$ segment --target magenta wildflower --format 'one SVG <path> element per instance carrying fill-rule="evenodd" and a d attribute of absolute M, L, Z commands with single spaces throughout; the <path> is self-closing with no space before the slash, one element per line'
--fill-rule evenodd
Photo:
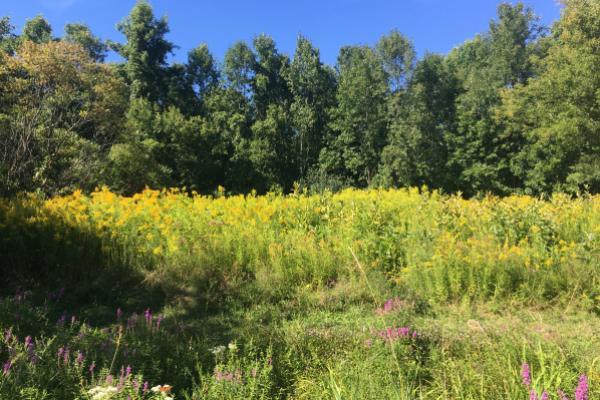
<path fill-rule="evenodd" d="M 560 400 L 569 400 L 568 396 L 560 389 L 558 389 L 557 392 L 558 395 Z"/>
<path fill-rule="evenodd" d="M 113 376 L 110 374 L 106 376 L 106 380 L 105 380 L 107 385 L 111 386 L 113 382 Z"/>
<path fill-rule="evenodd" d="M 117 308 L 116 313 L 117 320 L 120 320 L 122 316 L 122 312 L 121 308 Z"/>
<path fill-rule="evenodd" d="M 147 308 L 144 313 L 144 316 L 147 324 L 149 327 L 152 323 L 153 318 L 152 315 L 150 308 Z"/>
<path fill-rule="evenodd" d="M 527 386 L 531 386 L 531 381 L 530 368 L 528 364 L 526 363 L 522 363 L 521 373 L 523 385 Z"/>
<path fill-rule="evenodd" d="M 384 304 L 383 310 L 384 312 L 388 312 L 392 310 L 393 308 L 393 299 L 388 299 Z"/>
<path fill-rule="evenodd" d="M 66 365 L 69 361 L 70 357 L 70 352 L 69 348 L 66 348 L 64 352 L 63 359 L 63 360 Z"/>
<path fill-rule="evenodd" d="M 66 350 L 62 347 L 60 347 L 57 352 L 57 357 L 60 359 L 64 355 L 65 351 Z"/>
<path fill-rule="evenodd" d="M 127 377 L 131 375 L 132 371 L 132 370 L 131 366 L 128 365 L 125 370 L 125 377 Z"/>
<path fill-rule="evenodd" d="M 124 367 L 121 367 L 120 373 L 119 384 L 118 382 L 117 388 L 119 391 L 124 387 L 125 377 L 125 371 Z"/>
<path fill-rule="evenodd" d="M 149 385 L 147 381 L 145 381 L 143 385 L 143 390 L 142 390 L 145 395 L 148 391 Z"/>
<path fill-rule="evenodd" d="M 378 336 L 385 340 L 409 339 L 412 337 L 414 340 L 418 335 L 417 331 L 413 331 L 408 327 L 389 327 L 378 332 Z"/>
<path fill-rule="evenodd" d="M 31 336 L 27 336 L 25 339 L 25 345 L 26 349 L 29 349 L 32 344 L 32 338 Z"/>
<path fill-rule="evenodd" d="M 59 326 L 63 326 L 65 324 L 66 318 L 67 317 L 66 312 L 61 315 L 61 316 L 57 321 L 57 325 Z"/>
<path fill-rule="evenodd" d="M 160 330 L 160 326 L 163 319 L 164 319 L 164 316 L 165 315 L 161 314 L 157 317 L 156 326 L 157 331 Z"/>
<path fill-rule="evenodd" d="M 84 358 L 83 353 L 81 351 L 77 351 L 76 361 L 77 365 L 81 366 L 83 364 Z"/>
<path fill-rule="evenodd" d="M 39 356 L 34 352 L 33 352 L 29 354 L 29 359 L 32 364 L 37 364 L 39 360 Z"/>
<path fill-rule="evenodd" d="M 578 385 L 575 394 L 575 400 L 588 400 L 588 391 L 589 389 L 588 384 L 587 377 L 584 373 L 580 377 Z"/>
<path fill-rule="evenodd" d="M 3 368 L 3 375 L 5 376 L 9 374 L 12 366 L 12 362 L 13 361 L 9 360 L 8 361 L 4 363 Z"/>
<path fill-rule="evenodd" d="M 545 391 L 543 391 L 542 395 L 540 400 L 549 400 L 549 396 L 547 392 Z"/>
<path fill-rule="evenodd" d="M 94 371 L 96 366 L 95 362 L 92 362 L 89 367 L 88 369 L 91 375 Z"/>
<path fill-rule="evenodd" d="M 538 398 L 537 393 L 533 390 L 531 390 L 530 393 L 530 400 L 538 400 Z"/>
<path fill-rule="evenodd" d="M 132 385 L 133 389 L 137 392 L 139 388 L 139 383 L 137 379 L 133 379 L 132 381 Z"/>

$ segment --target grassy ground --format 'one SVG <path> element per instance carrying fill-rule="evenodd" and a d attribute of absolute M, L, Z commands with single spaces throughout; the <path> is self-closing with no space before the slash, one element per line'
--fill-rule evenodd
<path fill-rule="evenodd" d="M 600 399 L 599 337 L 600 197 L 571 199 L 560 195 L 545 201 L 522 197 L 468 200 L 413 190 L 409 191 L 348 191 L 336 195 L 306 196 L 189 197 L 175 192 L 147 192 L 125 199 L 106 191 L 46 200 L 29 197 L 0 201 L 0 247 L 3 277 L 0 305 L 0 364 L 0 399 L 274 399 L 528 399 L 532 393 L 559 400 L 561 390 L 571 399 Z M 523 376 L 523 364 L 528 366 L 530 383 Z"/>

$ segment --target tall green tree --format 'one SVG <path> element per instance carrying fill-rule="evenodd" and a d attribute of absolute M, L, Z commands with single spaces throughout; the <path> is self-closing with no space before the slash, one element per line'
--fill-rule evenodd
<path fill-rule="evenodd" d="M 64 40 L 81 45 L 88 53 L 91 59 L 97 62 L 104 62 L 109 47 L 101 40 L 93 34 L 87 25 L 81 24 L 67 24 L 65 27 L 65 33 Z"/>
<path fill-rule="evenodd" d="M 15 27 L 12 24 L 9 17 L 5 16 L 5 17 L 0 18 L 0 50 L 10 55 L 14 54 L 17 44 L 17 40 L 18 36 L 14 32 Z"/>
<path fill-rule="evenodd" d="M 52 28 L 48 21 L 40 14 L 32 19 L 27 20 L 23 28 L 22 36 L 21 36 L 23 40 L 31 41 L 38 44 L 42 43 L 46 43 L 52 40 Z"/>
<path fill-rule="evenodd" d="M 298 172 L 297 157 L 295 153 L 294 136 L 290 111 L 292 96 L 285 77 L 285 73 L 289 67 L 290 62 L 287 56 L 279 52 L 273 39 L 265 35 L 258 35 L 253 42 L 255 58 L 251 84 L 252 90 L 252 102 L 255 119 L 252 129 L 253 136 L 250 145 L 250 158 L 259 177 L 256 189 L 264 191 L 272 188 L 289 189 L 298 178 Z"/>
<path fill-rule="evenodd" d="M 377 183 L 384 186 L 420 186 L 425 185 L 435 188 L 445 188 L 449 184 L 446 168 L 448 150 L 446 140 L 446 134 L 454 130 L 455 112 L 455 102 L 459 92 L 459 82 L 441 55 L 427 54 L 417 63 L 406 91 L 394 94 L 390 99 L 389 112 L 390 123 L 389 144 L 384 148 Z"/>
<path fill-rule="evenodd" d="M 391 91 L 396 92 L 403 89 L 407 84 L 413 70 L 416 55 L 412 42 L 397 30 L 393 30 L 387 35 L 382 36 L 376 45 L 375 49 L 382 63 L 388 79 Z"/>
<path fill-rule="evenodd" d="M 126 44 L 111 43 L 112 48 L 120 54 L 125 60 L 124 70 L 130 85 L 132 98 L 146 98 L 154 102 L 164 102 L 165 90 L 165 71 L 167 64 L 167 55 L 172 52 L 174 45 L 164 38 L 169 31 L 169 27 L 166 18 L 156 19 L 151 6 L 146 0 L 138 0 L 128 17 L 117 26 L 119 31 L 126 36 Z"/>
<path fill-rule="evenodd" d="M 61 41 L 54 41 L 38 44 L 25 40 L 18 49 L 18 57 L 1 54 L 0 73 L 0 91 L 1 95 L 0 112 L 0 190 L 7 194 L 23 190 L 38 190 L 50 194 L 57 194 L 70 189 L 90 189 L 102 182 L 103 158 L 110 145 L 114 131 L 120 128 L 120 115 L 126 108 L 121 94 L 125 92 L 124 84 L 111 67 L 94 63 L 80 46 Z"/>
<path fill-rule="evenodd" d="M 513 91 L 505 91 L 503 108 L 498 117 L 513 131 L 521 132 L 526 138 L 526 143 L 513 164 L 515 173 L 524 179 L 526 191 L 536 193 L 563 190 L 573 192 L 588 190 L 596 193 L 600 191 L 600 2 L 596 0 L 567 0 L 560 20 L 555 26 L 547 57 L 537 59 L 538 76 L 526 85 L 519 86 Z"/>
<path fill-rule="evenodd" d="M 194 88 L 199 98 L 203 98 L 208 92 L 219 84 L 219 73 L 216 60 L 210 52 L 207 44 L 201 44 L 201 45 L 190 51 L 188 55 L 187 69 L 187 73 Z"/>
<path fill-rule="evenodd" d="M 523 135 L 505 135 L 498 121 L 494 118 L 495 110 L 501 103 L 501 89 L 509 88 L 519 83 L 524 83 L 533 73 L 531 59 L 538 50 L 537 40 L 542 31 L 532 10 L 521 3 L 514 5 L 503 3 L 498 7 L 498 20 L 490 22 L 489 32 L 476 38 L 453 51 L 447 59 L 462 83 L 462 92 L 456 102 L 457 113 L 456 130 L 447 135 L 449 150 L 448 170 L 455 176 L 450 181 L 455 183 L 448 189 L 453 191 L 460 190 L 469 195 L 482 191 L 491 191 L 497 193 L 508 193 L 523 185 L 521 181 L 512 171 L 511 160 L 524 144 Z"/>
<path fill-rule="evenodd" d="M 256 56 L 246 42 L 239 41 L 227 50 L 224 58 L 223 71 L 229 85 L 234 89 L 241 93 L 246 97 L 250 97 L 252 93 L 252 82 L 256 65 Z"/>
<path fill-rule="evenodd" d="M 285 74 L 292 98 L 292 102 L 290 108 L 292 128 L 294 137 L 294 152 L 298 158 L 297 162 L 299 177 L 305 179 L 309 171 L 317 166 L 320 152 L 324 144 L 325 134 L 329 120 L 329 109 L 334 106 L 336 83 L 334 71 L 322 63 L 319 52 L 306 37 L 299 36 L 297 42 L 294 58 Z"/>
<path fill-rule="evenodd" d="M 382 150 L 386 144 L 387 136 L 387 100 L 390 89 L 388 85 L 388 76 L 377 54 L 372 48 L 366 46 L 342 47 L 338 60 L 338 87 L 336 96 L 337 106 L 331 110 L 330 132 L 325 146 L 320 155 L 320 166 L 326 174 L 340 177 L 350 184 L 362 187 L 369 185 L 376 174 Z"/>

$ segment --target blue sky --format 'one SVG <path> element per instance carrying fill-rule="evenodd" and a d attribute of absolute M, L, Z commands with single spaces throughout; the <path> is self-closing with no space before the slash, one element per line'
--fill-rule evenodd
<path fill-rule="evenodd" d="M 275 39 L 281 51 L 293 54 L 296 38 L 300 33 L 310 38 L 320 50 L 324 61 L 331 64 L 335 63 L 340 46 L 351 44 L 373 44 L 382 35 L 396 28 L 413 40 L 420 55 L 427 51 L 445 53 L 480 32 L 487 30 L 489 20 L 494 17 L 499 1 L 493 0 L 150 0 L 158 16 L 168 16 L 171 31 L 168 38 L 181 48 L 176 51 L 175 59 L 184 60 L 188 50 L 205 41 L 215 56 L 221 60 L 228 47 L 238 40 L 251 40 L 256 34 L 267 33 Z M 103 38 L 121 41 L 123 37 L 116 31 L 115 24 L 128 14 L 136 0 L 0 0 L 0 15 L 9 15 L 19 31 L 26 19 L 42 13 L 50 22 L 56 35 L 62 35 L 64 23 L 72 22 L 86 22 L 95 34 Z M 556 0 L 530 0 L 525 3 L 531 5 L 543 22 L 549 25 L 560 16 L 560 8 Z"/>

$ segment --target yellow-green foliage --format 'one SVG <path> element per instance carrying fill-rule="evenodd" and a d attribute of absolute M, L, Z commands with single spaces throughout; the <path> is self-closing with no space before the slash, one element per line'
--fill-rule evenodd
<path fill-rule="evenodd" d="M 519 296 L 532 300 L 585 295 L 590 301 L 596 301 L 600 242 L 600 196 L 572 198 L 559 194 L 546 201 L 526 196 L 496 197 L 469 200 L 416 189 L 404 190 L 348 190 L 335 194 L 314 195 L 216 196 L 186 195 L 177 190 L 161 191 L 147 190 L 132 197 L 122 197 L 103 189 L 86 196 L 79 193 L 43 201 L 33 196 L 0 202 L 0 232 L 4 231 L 4 245 L 13 248 L 20 234 L 22 244 L 31 239 L 32 228 L 44 226 L 45 241 L 55 241 L 55 246 L 45 243 L 45 251 L 59 262 L 74 246 L 82 236 L 98 239 L 102 257 L 140 268 L 144 271 L 184 281 L 192 276 L 219 276 L 225 283 L 237 278 L 263 280 L 266 287 L 328 284 L 358 268 L 352 250 L 367 273 L 371 269 L 382 270 L 396 284 L 405 285 L 430 301 L 439 302 L 451 300 Z"/>

